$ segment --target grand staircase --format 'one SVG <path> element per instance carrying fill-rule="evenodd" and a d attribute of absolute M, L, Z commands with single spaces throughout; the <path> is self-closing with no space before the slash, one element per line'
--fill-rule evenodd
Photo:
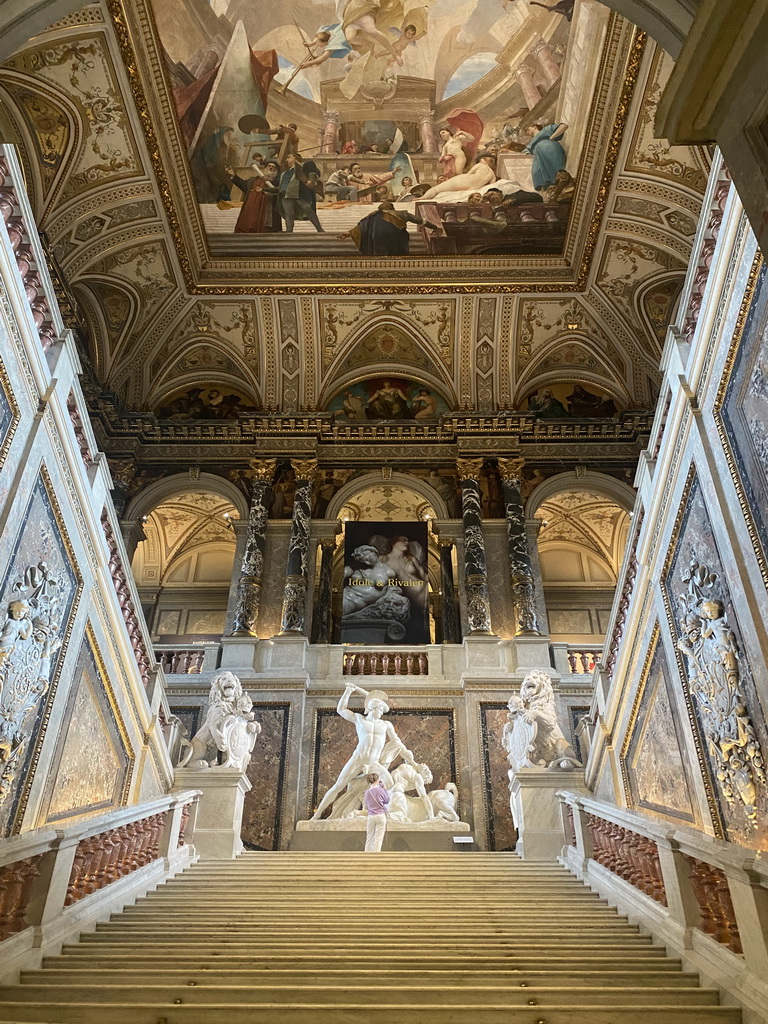
<path fill-rule="evenodd" d="M 415 1024 L 739 1024 L 741 1011 L 719 1006 L 718 991 L 699 987 L 698 978 L 557 865 L 524 862 L 511 854 L 454 853 L 444 854 L 378 853 L 246 853 L 236 861 L 200 863 L 46 961 L 41 969 L 22 973 L 21 984 L 0 989 L 0 1021 L 74 1024 Z"/>

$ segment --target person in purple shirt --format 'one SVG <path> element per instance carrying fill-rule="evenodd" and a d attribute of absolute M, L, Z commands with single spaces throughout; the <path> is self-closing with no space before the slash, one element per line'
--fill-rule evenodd
<path fill-rule="evenodd" d="M 387 808 L 390 802 L 390 796 L 378 774 L 371 773 L 366 777 L 370 787 L 364 792 L 364 798 L 367 811 L 367 822 L 365 852 L 381 852 L 387 825 Z"/>

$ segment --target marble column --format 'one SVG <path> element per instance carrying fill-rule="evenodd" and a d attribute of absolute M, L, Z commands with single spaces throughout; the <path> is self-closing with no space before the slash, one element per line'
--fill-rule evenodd
<path fill-rule="evenodd" d="M 504 496 L 510 577 L 515 608 L 515 636 L 536 636 L 541 635 L 538 627 L 534 577 L 528 544 L 524 509 L 521 493 L 523 458 L 518 458 L 498 459 Z"/>
<path fill-rule="evenodd" d="M 306 600 L 308 584 L 309 529 L 312 503 L 312 488 L 317 466 L 316 460 L 290 460 L 295 474 L 295 493 L 284 590 L 280 635 L 303 635 L 306 623 Z"/>
<path fill-rule="evenodd" d="M 515 71 L 517 79 L 522 91 L 524 99 L 530 111 L 537 105 L 541 98 L 539 90 L 534 81 L 532 70 L 525 64 L 521 64 Z"/>
<path fill-rule="evenodd" d="M 268 512 L 266 497 L 275 475 L 276 459 L 249 461 L 253 488 L 246 539 L 237 591 L 237 602 L 231 636 L 255 636 L 261 591 Z"/>
<path fill-rule="evenodd" d="M 464 529 L 465 581 L 468 621 L 472 635 L 492 635 L 490 603 L 481 512 L 481 499 L 478 478 L 484 462 L 482 458 L 456 460 L 462 495 L 462 516 Z"/>
<path fill-rule="evenodd" d="M 561 73 L 560 69 L 550 45 L 541 39 L 533 48 L 531 53 L 538 63 L 548 87 L 550 88 L 559 80 Z"/>
<path fill-rule="evenodd" d="M 331 643 L 332 623 L 332 581 L 333 559 L 337 545 L 336 537 L 326 537 L 320 539 L 321 555 L 318 589 L 312 622 L 311 642 L 326 644 Z"/>
<path fill-rule="evenodd" d="M 434 117 L 434 113 L 430 111 L 419 116 L 419 123 L 423 154 L 434 154 L 438 152 L 437 138 L 435 130 Z"/>
<path fill-rule="evenodd" d="M 324 113 L 324 120 L 321 143 L 321 152 L 325 154 L 335 154 L 338 150 L 338 142 L 340 115 L 340 110 L 326 110 Z"/>
<path fill-rule="evenodd" d="M 452 555 L 454 544 L 454 538 L 439 538 L 441 569 L 442 613 L 442 642 L 452 644 L 461 643 L 461 638 L 455 592 Z"/>

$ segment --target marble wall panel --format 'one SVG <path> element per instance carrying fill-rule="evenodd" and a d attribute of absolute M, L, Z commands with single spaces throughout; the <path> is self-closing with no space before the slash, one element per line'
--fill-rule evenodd
<path fill-rule="evenodd" d="M 288 742 L 291 703 L 256 703 L 253 710 L 262 729 L 255 746 L 247 774 L 253 788 L 245 797 L 241 836 L 247 850 L 278 850 L 282 820 L 283 799 L 288 753 Z"/>
<path fill-rule="evenodd" d="M 515 849 L 517 835 L 512 819 L 509 800 L 509 763 L 500 739 L 508 717 L 507 703 L 481 703 L 480 708 L 480 725 L 482 748 L 487 850 L 507 851 Z"/>
<path fill-rule="evenodd" d="M 719 818 L 729 839 L 752 848 L 768 848 L 768 794 L 764 767 L 768 741 L 768 731 L 755 684 L 755 675 L 744 640 L 739 611 L 744 605 L 742 592 L 732 594 L 697 474 L 692 473 L 663 578 L 664 592 L 678 655 L 678 667 L 697 728 L 697 742 L 708 787 L 711 811 Z"/>
<path fill-rule="evenodd" d="M 4 365 L 0 359 L 0 468 L 3 465 L 20 418 L 19 411 L 13 392 L 11 383 Z"/>
<path fill-rule="evenodd" d="M 586 752 L 582 748 L 577 734 L 577 730 L 581 719 L 587 716 L 590 711 L 590 705 L 568 705 L 566 709 L 569 729 L 566 733 L 569 738 L 578 758 L 582 763 L 586 763 Z"/>
<path fill-rule="evenodd" d="M 392 723 L 398 735 L 417 761 L 429 763 L 434 779 L 427 789 L 444 788 L 448 781 L 458 783 L 456 765 L 455 724 L 453 709 L 392 709 L 386 716 Z M 317 709 L 313 756 L 313 771 L 311 789 L 311 814 L 324 794 L 336 780 L 341 769 L 356 747 L 357 739 L 354 726 L 340 717 L 334 709 Z M 462 809 L 460 790 L 458 810 L 461 816 Z M 400 764 L 400 757 L 392 762 L 392 768 Z"/>
<path fill-rule="evenodd" d="M 0 764 L 0 835 L 5 836 L 19 828 L 37 764 L 40 748 L 50 714 L 82 584 L 47 473 L 43 469 L 34 484 L 25 507 L 12 517 L 11 522 L 18 525 L 9 560 L 0 585 L 0 606 L 5 654 L 0 671 L 0 720 L 9 747 Z M 13 624 L 9 604 L 20 599 L 28 604 L 27 620 Z"/>
<path fill-rule="evenodd" d="M 727 379 L 727 386 L 720 414 L 725 431 L 726 448 L 730 448 L 732 465 L 743 500 L 744 513 L 756 533 L 764 567 L 768 556 L 768 264 L 764 264 L 758 276 L 752 301 Z"/>
<path fill-rule="evenodd" d="M 124 725 L 116 706 L 114 694 L 105 674 L 92 637 L 87 635 L 82 642 L 44 794 L 41 823 L 50 823 L 119 806 L 126 802 L 134 760 L 127 747 Z"/>
<path fill-rule="evenodd" d="M 670 694 L 671 678 L 663 646 L 654 639 L 655 646 L 645 678 L 640 683 L 641 691 L 637 712 L 623 751 L 622 766 L 628 788 L 627 798 L 630 806 L 647 809 L 674 819 L 695 822 L 690 782 L 684 764 L 681 730 L 684 726 L 678 720 Z"/>
<path fill-rule="evenodd" d="M 196 734 L 202 717 L 203 710 L 202 706 L 195 707 L 171 705 L 170 710 L 171 714 L 176 716 L 180 721 L 183 729 L 185 737 L 190 738 Z"/>

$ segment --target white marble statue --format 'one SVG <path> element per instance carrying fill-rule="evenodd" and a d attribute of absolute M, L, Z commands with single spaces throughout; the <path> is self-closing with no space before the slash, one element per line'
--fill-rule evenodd
<path fill-rule="evenodd" d="M 369 772 L 377 772 L 388 790 L 392 785 L 392 777 L 388 769 L 393 760 L 399 756 L 416 770 L 418 767 L 411 751 L 407 749 L 398 736 L 392 724 L 383 720 L 383 715 L 389 711 L 386 694 L 378 690 L 366 691 L 349 679 L 337 706 L 337 713 L 355 726 L 359 742 L 352 755 L 342 769 L 336 781 L 325 794 L 311 820 L 319 821 L 325 809 L 332 805 L 330 818 L 338 818 L 357 813 L 362 807 L 362 795 L 367 784 L 366 777 Z M 365 714 L 351 711 L 348 706 L 351 695 L 356 692 L 364 697 Z"/>
<path fill-rule="evenodd" d="M 262 728 L 255 718 L 252 699 L 244 693 L 239 678 L 229 671 L 223 671 L 212 678 L 207 711 L 204 723 L 190 742 L 184 741 L 188 748 L 177 768 L 189 767 L 199 770 L 222 768 L 236 769 L 244 773 L 247 769 L 256 740 Z M 205 756 L 211 743 L 226 756 L 221 765 L 206 761 Z"/>
<path fill-rule="evenodd" d="M 433 778 L 431 771 L 426 763 L 414 767 L 402 763 L 392 773 L 393 784 L 390 793 L 389 818 L 393 821 L 415 824 L 440 820 L 451 822 L 459 822 L 460 818 L 457 812 L 458 789 L 454 783 L 448 783 L 445 788 L 427 792 L 425 784 L 431 783 Z M 417 793 L 416 797 L 407 796 L 412 791 Z"/>
<path fill-rule="evenodd" d="M 519 696 L 513 695 L 508 702 L 509 714 L 502 735 L 502 743 L 507 753 L 511 768 L 510 775 L 527 768 L 544 768 L 569 771 L 582 766 L 558 724 L 553 687 L 550 676 L 545 671 L 535 670 L 528 673 L 522 682 Z"/>

